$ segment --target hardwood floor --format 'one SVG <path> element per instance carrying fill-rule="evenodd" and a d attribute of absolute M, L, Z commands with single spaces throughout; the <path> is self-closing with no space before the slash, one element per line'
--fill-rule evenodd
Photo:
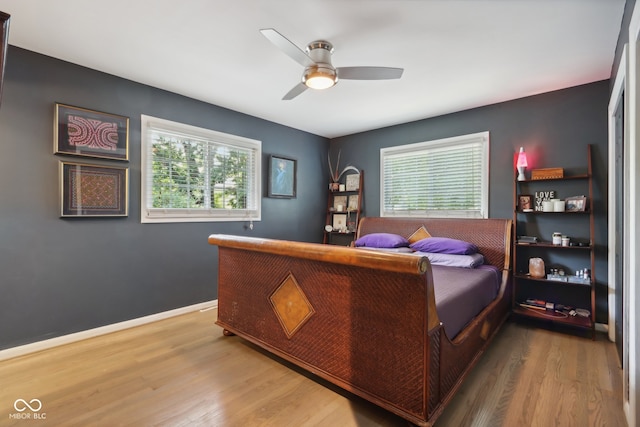
<path fill-rule="evenodd" d="M 0 362 L 0 425 L 19 426 L 279 426 L 406 426 L 403 420 L 269 355 L 238 337 L 225 337 L 215 324 L 216 310 L 193 313 L 14 359 Z M 507 322 L 435 426 L 625 426 L 622 405 L 621 371 L 618 367 L 614 345 L 599 335 L 595 341 Z M 37 398 L 42 406 L 39 412 L 31 412 L 19 398 L 37 408 Z"/>

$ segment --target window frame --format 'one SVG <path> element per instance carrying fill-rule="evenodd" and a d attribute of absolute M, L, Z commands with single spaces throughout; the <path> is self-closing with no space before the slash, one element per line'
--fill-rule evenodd
<path fill-rule="evenodd" d="M 168 120 L 145 115 L 141 115 L 141 223 L 166 223 L 199 222 L 248 221 L 261 221 L 261 214 L 262 186 L 261 188 L 262 145 L 261 141 Z M 153 174 L 152 167 L 152 156 L 151 151 L 153 144 L 150 139 L 151 133 L 154 129 L 161 132 L 183 135 L 198 140 L 204 140 L 233 148 L 247 149 L 253 152 L 254 175 L 250 180 L 248 186 L 255 206 L 242 209 L 216 208 L 150 208 L 147 203 L 152 203 L 151 191 Z"/>
<path fill-rule="evenodd" d="M 489 218 L 489 171 L 490 143 L 489 130 L 476 133 L 440 139 L 383 148 L 380 149 L 380 217 L 408 217 L 412 216 L 450 218 Z M 481 182 L 480 189 L 480 210 L 416 210 L 405 209 L 401 210 L 385 209 L 385 159 L 390 156 L 404 154 L 409 155 L 427 150 L 441 149 L 449 147 L 453 148 L 476 143 L 482 143 L 480 173 Z"/>

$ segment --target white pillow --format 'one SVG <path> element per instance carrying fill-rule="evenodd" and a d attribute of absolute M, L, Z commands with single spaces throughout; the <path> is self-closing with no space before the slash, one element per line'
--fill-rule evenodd
<path fill-rule="evenodd" d="M 437 253 L 425 252 L 414 252 L 415 255 L 426 256 L 430 261 L 432 265 L 436 265 L 467 268 L 475 268 L 484 263 L 484 256 L 478 253 L 467 255 Z"/>

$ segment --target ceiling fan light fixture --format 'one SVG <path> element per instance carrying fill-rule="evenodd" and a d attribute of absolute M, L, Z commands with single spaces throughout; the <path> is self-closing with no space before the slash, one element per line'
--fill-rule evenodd
<path fill-rule="evenodd" d="M 273 28 L 265 28 L 260 30 L 263 36 L 292 59 L 301 65 L 305 67 L 301 82 L 297 83 L 282 99 L 288 101 L 298 96 L 309 88 L 319 90 L 331 88 L 340 80 L 378 80 L 399 79 L 403 73 L 403 68 L 363 66 L 343 67 L 335 68 L 332 64 L 331 59 L 334 48 L 332 44 L 325 40 L 317 40 L 309 43 L 304 51 L 297 46 Z"/>
<path fill-rule="evenodd" d="M 329 88 L 335 85 L 338 80 L 336 71 L 331 67 L 325 67 L 318 64 L 306 68 L 302 80 L 306 86 L 312 89 L 321 90 Z"/>

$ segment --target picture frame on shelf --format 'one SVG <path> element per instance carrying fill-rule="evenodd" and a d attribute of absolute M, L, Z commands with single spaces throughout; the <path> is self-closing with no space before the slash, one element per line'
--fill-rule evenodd
<path fill-rule="evenodd" d="M 529 212 L 533 211 L 533 196 L 531 195 L 526 194 L 522 194 L 518 196 L 517 206 L 517 210 L 521 212 Z"/>
<path fill-rule="evenodd" d="M 124 116 L 56 103 L 54 115 L 54 154 L 64 154 L 115 160 L 129 161 L 129 145 L 128 141 L 129 129 L 129 118 Z"/>
<path fill-rule="evenodd" d="M 586 207 L 586 196 L 575 196 L 573 197 L 569 197 L 565 199 L 565 210 L 571 212 L 580 212 L 585 211 Z"/>
<path fill-rule="evenodd" d="M 334 231 L 338 231 L 338 232 L 347 230 L 347 215 L 345 214 L 334 214 L 333 217 L 333 222 L 332 226 Z"/>
<path fill-rule="evenodd" d="M 337 196 L 334 196 L 333 203 L 334 210 L 339 212 L 343 211 L 347 209 L 347 200 L 348 200 L 346 195 L 341 195 Z"/>
<path fill-rule="evenodd" d="M 129 171 L 127 167 L 112 167 L 97 165 L 65 162 L 61 161 L 59 165 L 59 171 L 61 206 L 60 217 L 128 217 L 128 203 Z"/>
<path fill-rule="evenodd" d="M 359 202 L 359 195 L 355 194 L 356 195 L 350 195 L 348 199 L 348 203 L 347 208 L 348 211 L 356 211 L 358 210 Z"/>
<path fill-rule="evenodd" d="M 275 198 L 297 198 L 297 160 L 290 158 L 277 155 L 270 155 L 269 160 L 268 197 Z"/>
<path fill-rule="evenodd" d="M 356 173 L 346 175 L 345 182 L 345 191 L 357 191 L 359 190 L 360 180 L 360 174 Z"/>

